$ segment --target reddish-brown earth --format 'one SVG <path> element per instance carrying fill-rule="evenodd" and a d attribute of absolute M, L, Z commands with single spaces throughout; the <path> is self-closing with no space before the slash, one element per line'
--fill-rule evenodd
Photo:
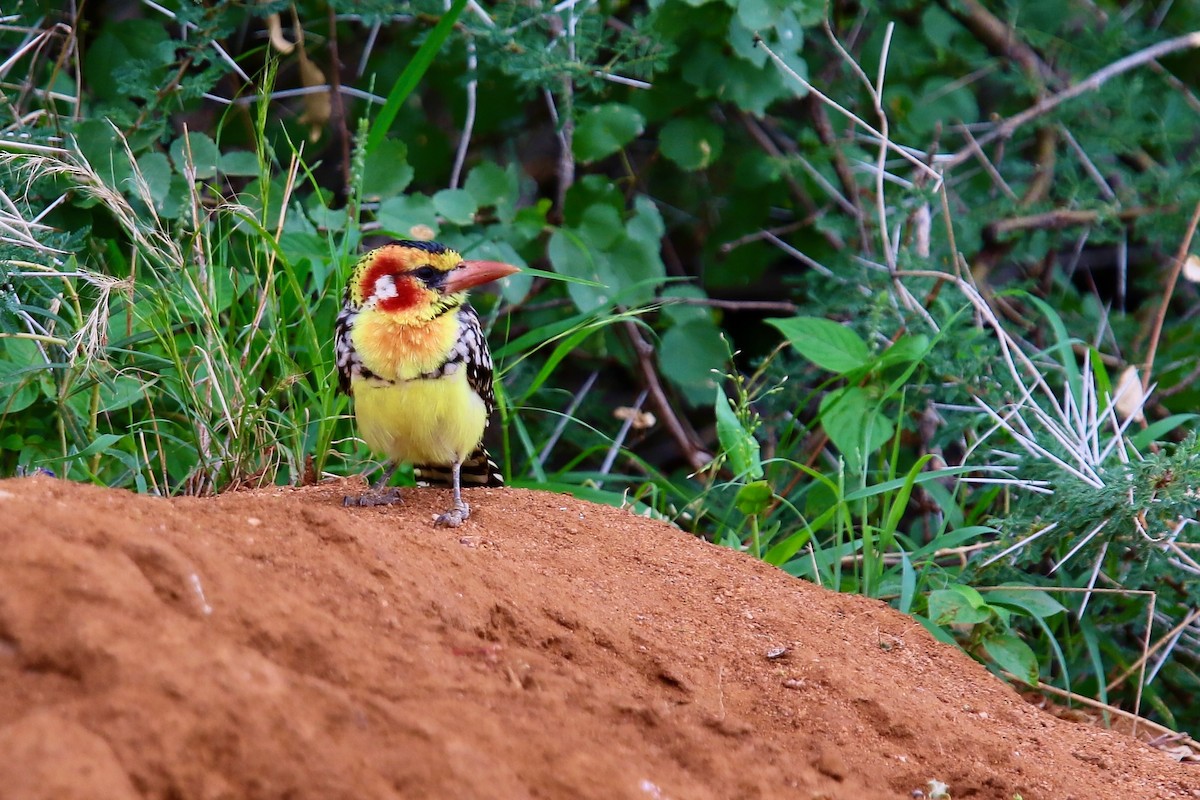
<path fill-rule="evenodd" d="M 522 490 L 475 490 L 475 515 L 459 531 L 434 528 L 430 517 L 448 503 L 444 490 L 409 490 L 405 506 L 347 510 L 339 504 L 352 482 L 234 493 L 212 499 L 160 499 L 40 478 L 0 481 L 0 798 L 643 798 L 835 798 L 857 800 L 908 798 L 931 779 L 945 782 L 953 798 L 1114 800 L 1200 797 L 1200 771 L 1120 734 L 1054 718 L 1028 704 L 978 665 L 879 602 L 824 591 L 732 551 L 708 545 L 668 526 L 561 496 Z"/>

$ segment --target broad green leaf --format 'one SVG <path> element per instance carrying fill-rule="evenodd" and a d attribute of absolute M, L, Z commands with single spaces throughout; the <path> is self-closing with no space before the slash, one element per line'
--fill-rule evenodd
<path fill-rule="evenodd" d="M 973 587 L 965 584 L 952 583 L 947 585 L 947 589 L 957 592 L 962 595 L 973 608 L 980 609 L 986 609 L 988 604 L 984 599 L 981 593 Z"/>
<path fill-rule="evenodd" d="M 422 238 L 417 233 L 437 235 L 439 228 L 438 217 L 431 200 L 423 195 L 413 194 L 391 198 L 382 203 L 376 213 L 376 218 L 386 232 L 402 239 Z"/>
<path fill-rule="evenodd" d="M 773 497 L 773 493 L 768 483 L 762 479 L 741 486 L 735 499 L 735 504 L 741 513 L 747 516 L 754 516 L 765 512 L 769 506 Z"/>
<path fill-rule="evenodd" d="M 579 120 L 576 126 L 573 141 L 573 150 L 576 158 L 585 163 L 595 161 L 615 153 L 643 132 L 645 125 L 644 119 L 638 111 L 630 106 L 616 103 L 607 103 L 589 109 Z"/>
<path fill-rule="evenodd" d="M 33 371 L 38 365 L 46 366 L 36 343 L 28 339 L 5 338 L 0 341 L 0 415 L 23 411 L 38 399 L 38 385 Z"/>
<path fill-rule="evenodd" d="M 219 169 L 222 174 L 241 177 L 257 177 L 260 173 L 261 169 L 256 153 L 244 149 L 222 153 L 220 158 Z"/>
<path fill-rule="evenodd" d="M 687 394 L 689 400 L 697 404 L 706 403 L 718 383 L 714 370 L 724 364 L 729 355 L 729 350 L 717 327 L 709 317 L 703 317 L 670 327 L 662 336 L 661 351 L 670 356 L 659 360 L 663 374 Z"/>
<path fill-rule="evenodd" d="M 790 318 L 772 318 L 765 321 L 777 328 L 799 353 L 823 369 L 842 374 L 864 367 L 869 363 L 869 350 L 867 344 L 850 328 L 825 318 L 798 316 Z"/>
<path fill-rule="evenodd" d="M 831 392 L 822 399 L 819 412 L 822 425 L 833 443 L 852 466 L 856 467 L 892 437 L 895 431 L 894 424 L 874 409 L 874 402 L 866 390 L 856 386 L 850 386 Z"/>
<path fill-rule="evenodd" d="M 194 179 L 199 180 L 207 180 L 216 176 L 221 156 L 216 144 L 210 137 L 203 133 L 192 131 L 175 139 L 170 146 L 170 156 L 177 172 L 187 176 L 186 167 L 191 166 L 195 168 Z"/>
<path fill-rule="evenodd" d="M 371 201 L 385 200 L 397 196 L 407 188 L 413 179 L 414 171 L 407 161 L 408 147 L 403 141 L 393 139 L 383 141 L 374 151 L 367 152 L 364 163 L 361 192 L 364 199 Z"/>
<path fill-rule="evenodd" d="M 927 336 L 922 335 L 905 334 L 880 354 L 879 361 L 880 365 L 905 364 L 921 360 L 930 348 L 930 342 Z"/>
<path fill-rule="evenodd" d="M 127 154 L 116 132 L 107 120 L 95 119 L 87 119 L 75 126 L 74 135 L 80 151 L 88 163 L 109 186 L 120 187 L 131 174 L 132 170 Z"/>
<path fill-rule="evenodd" d="M 720 157 L 724 146 L 724 135 L 722 129 L 709 120 L 694 118 L 673 119 L 663 127 L 659 137 L 660 149 L 665 157 L 674 162 L 684 170 L 694 171 L 706 168 Z"/>
<path fill-rule="evenodd" d="M 953 589 L 939 589 L 930 593 L 928 599 L 928 611 L 930 619 L 937 625 L 972 625 L 984 622 L 992 615 L 989 609 L 974 607 L 968 598 L 960 592 Z"/>
<path fill-rule="evenodd" d="M 575 283 L 568 284 L 567 291 L 579 311 L 590 312 L 607 306 L 611 303 L 614 290 L 610 273 L 603 254 L 585 246 L 577 234 L 565 228 L 559 228 L 551 235 L 547 248 L 547 254 L 555 271 L 563 275 L 598 282 L 599 287 Z"/>
<path fill-rule="evenodd" d="M 620 213 L 614 208 L 607 204 L 596 204 L 587 208 L 580 223 L 576 229 L 577 233 L 586 245 L 598 250 L 609 250 L 625 233 Z"/>
<path fill-rule="evenodd" d="M 983 638 L 983 648 L 997 665 L 1030 686 L 1037 686 L 1039 678 L 1039 672 L 1037 659 L 1032 649 L 1022 640 L 1011 634 L 994 633 Z"/>
<path fill-rule="evenodd" d="M 1014 589 L 998 589 L 983 593 L 984 597 L 989 604 L 1009 606 L 1024 611 L 1033 617 L 1042 618 L 1047 618 L 1066 611 L 1065 607 L 1051 596 L 1047 591 L 1037 587 L 1020 588 L 1019 584 L 1013 584 Z"/>
<path fill-rule="evenodd" d="M 762 477 L 763 473 L 759 453 L 759 444 L 752 434 L 743 427 L 724 392 L 718 386 L 715 407 L 718 438 L 722 448 L 729 460 L 730 466 L 737 476 L 748 476 L 756 480 Z"/>
<path fill-rule="evenodd" d="M 470 193 L 462 189 L 446 189 L 435 193 L 432 199 L 434 207 L 438 213 L 449 221 L 459 225 L 468 225 L 474 222 L 476 213 L 478 209 L 477 203 Z"/>
<path fill-rule="evenodd" d="M 752 31 L 766 28 L 773 25 L 778 14 L 778 6 L 768 0 L 740 0 L 736 5 L 736 16 L 747 29 Z"/>
<path fill-rule="evenodd" d="M 649 245 L 657 252 L 660 248 L 660 242 L 665 232 L 665 225 L 657 205 L 649 196 L 639 194 L 634 201 L 634 213 L 627 223 L 626 228 L 627 233 L 631 239 Z"/>
<path fill-rule="evenodd" d="M 662 308 L 663 315 L 669 320 L 671 325 L 681 325 L 694 320 L 712 320 L 712 314 L 711 310 L 699 304 L 668 302 L 673 299 L 694 299 L 701 300 L 707 297 L 704 291 L 697 286 L 686 284 L 676 284 L 665 287 L 661 293 L 661 297 L 668 301 Z"/>
<path fill-rule="evenodd" d="M 518 181 L 515 169 L 505 169 L 493 162 L 485 161 L 473 168 L 468 175 L 463 187 L 475 200 L 479 207 L 498 206 L 502 201 L 514 201 L 518 191 Z"/>
<path fill-rule="evenodd" d="M 584 176 L 573 184 L 568 191 L 563 206 L 562 212 L 564 224 L 570 226 L 580 226 L 585 213 L 594 205 L 605 204 L 612 206 L 623 217 L 627 208 L 627 200 L 617 183 L 606 176 L 593 174 Z"/>
<path fill-rule="evenodd" d="M 138 168 L 149 189 L 150 194 L 157 209 L 161 211 L 165 200 L 168 196 L 171 189 L 173 172 L 169 161 L 166 155 L 158 151 L 150 151 L 141 155 L 137 160 Z"/>
<path fill-rule="evenodd" d="M 87 77 L 88 88 L 99 97 L 106 99 L 124 99 L 130 96 L 126 77 L 130 65 L 136 62 L 143 67 L 157 67 L 146 79 L 153 80 L 156 73 L 164 69 L 171 57 L 160 47 L 168 42 L 168 34 L 164 25 L 152 19 L 120 19 L 105 24 L 93 43 L 84 52 L 84 73 Z"/>
<path fill-rule="evenodd" d="M 103 412 L 113 412 L 130 406 L 138 402 L 143 398 L 153 385 L 153 381 L 146 381 L 125 375 L 117 375 L 108 380 L 101 382 L 99 395 L 100 401 L 99 410 Z"/>

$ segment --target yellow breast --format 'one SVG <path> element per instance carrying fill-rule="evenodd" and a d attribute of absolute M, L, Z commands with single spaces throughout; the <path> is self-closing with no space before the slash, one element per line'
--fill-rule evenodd
<path fill-rule="evenodd" d="M 352 384 L 354 411 L 360 435 L 372 450 L 393 460 L 419 464 L 446 465 L 461 461 L 479 445 L 486 425 L 486 409 L 482 400 L 467 384 L 465 369 L 461 368 L 454 373 L 441 378 L 409 380 L 391 384 L 356 378 Z"/>

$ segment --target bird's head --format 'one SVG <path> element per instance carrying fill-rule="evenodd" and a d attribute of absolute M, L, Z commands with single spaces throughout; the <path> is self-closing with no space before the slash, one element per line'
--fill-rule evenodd
<path fill-rule="evenodd" d="M 348 288 L 350 303 L 357 308 L 372 308 L 414 323 L 433 318 L 461 305 L 469 288 L 493 281 L 519 271 L 517 267 L 502 262 L 464 260 L 459 253 L 436 242 L 420 241 L 396 241 L 370 251 L 361 258 L 353 270 Z"/>

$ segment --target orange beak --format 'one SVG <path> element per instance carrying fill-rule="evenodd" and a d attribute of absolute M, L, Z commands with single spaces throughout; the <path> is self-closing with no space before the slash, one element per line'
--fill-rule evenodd
<path fill-rule="evenodd" d="M 445 292 L 455 293 L 511 275 L 520 271 L 517 267 L 502 262 L 490 261 L 463 261 L 457 267 L 450 271 L 443 285 Z"/>

